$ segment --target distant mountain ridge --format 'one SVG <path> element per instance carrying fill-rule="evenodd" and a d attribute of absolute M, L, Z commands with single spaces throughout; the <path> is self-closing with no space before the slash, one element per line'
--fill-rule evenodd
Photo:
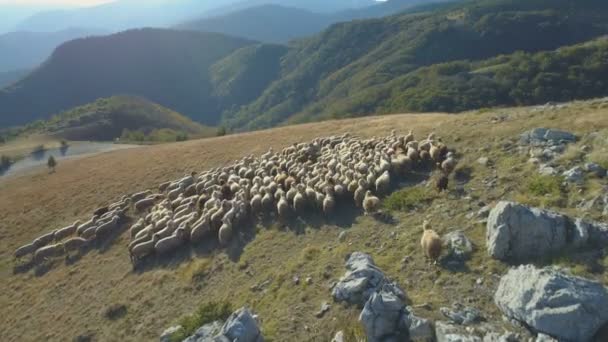
<path fill-rule="evenodd" d="M 65 42 L 73 39 L 96 35 L 105 34 L 106 32 L 101 30 L 81 28 L 71 28 L 60 31 L 54 32 L 30 32 L 22 31 L 0 34 L 0 66 L 0 72 L 12 71 L 22 69 L 31 69 L 42 63 L 52 52 L 56 47 Z"/>

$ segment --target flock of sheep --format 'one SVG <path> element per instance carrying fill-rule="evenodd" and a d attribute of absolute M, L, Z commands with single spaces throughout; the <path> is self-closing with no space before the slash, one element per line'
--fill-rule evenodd
<path fill-rule="evenodd" d="M 292 217 L 305 215 L 311 211 L 319 211 L 326 215 L 332 215 L 338 201 L 349 201 L 369 214 L 378 211 L 380 198 L 390 192 L 394 183 L 421 165 L 438 167 L 442 174 L 436 185 L 439 190 L 446 189 L 448 176 L 456 167 L 456 160 L 445 144 L 433 134 L 417 142 L 411 132 L 406 135 L 397 135 L 394 130 L 389 136 L 363 139 L 348 134 L 316 139 L 310 142 L 295 144 L 276 153 L 272 149 L 258 158 L 247 156 L 229 166 L 210 170 L 199 174 L 193 173 L 179 180 L 163 183 L 154 193 L 149 190 L 126 196 L 112 205 L 97 209 L 91 219 L 83 223 L 76 221 L 71 225 L 46 234 L 14 251 L 17 258 L 32 255 L 32 261 L 37 263 L 49 258 L 68 256 L 85 248 L 93 242 L 111 234 L 119 234 L 130 210 L 140 218 L 129 228 L 130 240 L 128 251 L 134 268 L 144 257 L 171 253 L 187 243 L 195 244 L 214 237 L 223 245 L 229 244 L 236 230 L 250 220 L 265 216 L 274 217 L 284 222 Z"/>

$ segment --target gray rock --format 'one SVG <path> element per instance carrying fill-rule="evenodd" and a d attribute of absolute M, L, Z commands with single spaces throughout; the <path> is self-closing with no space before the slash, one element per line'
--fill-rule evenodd
<path fill-rule="evenodd" d="M 323 302 L 319 311 L 316 312 L 315 315 L 318 318 L 320 318 L 324 316 L 326 312 L 328 312 L 329 311 L 331 307 L 327 302 Z"/>
<path fill-rule="evenodd" d="M 247 308 L 243 307 L 230 315 L 222 327 L 221 331 L 221 335 L 225 336 L 229 341 L 248 342 L 263 342 L 264 340 L 258 325 L 258 323 L 251 313 Z"/>
<path fill-rule="evenodd" d="M 462 231 L 455 231 L 445 235 L 443 239 L 448 247 L 448 257 L 454 259 L 462 261 L 469 259 L 473 250 L 473 245 L 471 242 Z"/>
<path fill-rule="evenodd" d="M 488 166 L 490 162 L 488 158 L 486 157 L 480 157 L 477 161 L 477 163 L 483 166 Z"/>
<path fill-rule="evenodd" d="M 522 265 L 508 271 L 501 279 L 497 290 L 494 296 L 494 301 L 503 314 L 512 319 L 522 322 L 535 331 L 550 335 L 560 340 L 575 341 L 588 341 L 604 324 L 608 323 L 608 290 L 601 284 L 585 279 L 564 274 L 552 268 L 537 269 L 534 265 Z"/>
<path fill-rule="evenodd" d="M 586 163 L 583 168 L 585 171 L 593 174 L 598 177 L 602 178 L 606 176 L 607 172 L 607 170 L 598 164 L 594 163 Z"/>
<path fill-rule="evenodd" d="M 554 176 L 558 174 L 558 172 L 554 167 L 544 164 L 543 164 L 539 166 L 539 172 L 541 175 L 548 176 Z"/>
<path fill-rule="evenodd" d="M 435 324 L 435 333 L 437 342 L 482 342 L 481 338 L 476 336 L 472 336 L 466 333 L 463 328 L 446 322 L 438 321 Z"/>
<path fill-rule="evenodd" d="M 517 342 L 521 341 L 521 339 L 517 334 L 509 332 L 503 333 L 505 334 L 500 334 L 495 332 L 491 332 L 486 334 L 483 338 L 483 342 Z"/>
<path fill-rule="evenodd" d="M 464 307 L 460 305 L 455 304 L 451 309 L 445 307 L 441 307 L 440 311 L 445 317 L 449 319 L 454 323 L 461 325 L 468 325 L 476 323 L 482 321 L 483 317 L 480 311 L 472 307 Z"/>
<path fill-rule="evenodd" d="M 173 326 L 166 329 L 162 332 L 160 338 L 160 342 L 170 342 L 174 334 L 175 334 L 182 329 L 183 329 L 182 326 L 178 325 L 177 326 Z"/>
<path fill-rule="evenodd" d="M 585 176 L 585 174 L 583 168 L 579 166 L 576 166 L 564 172 L 563 175 L 566 181 L 573 183 L 580 183 L 584 182 Z"/>
<path fill-rule="evenodd" d="M 181 342 L 214 342 L 222 339 L 218 334 L 220 333 L 223 323 L 224 322 L 219 321 L 215 321 L 204 325 L 197 329 L 195 333 L 183 341 Z"/>
<path fill-rule="evenodd" d="M 412 314 L 407 317 L 408 323 L 409 338 L 414 341 L 432 341 L 434 338 L 434 331 L 432 323 L 430 320 L 418 317 Z"/>
<path fill-rule="evenodd" d="M 550 336 L 545 334 L 539 333 L 536 338 L 535 341 L 536 342 L 560 342 Z"/>
<path fill-rule="evenodd" d="M 520 135 L 520 143 L 528 145 L 550 144 L 554 145 L 558 144 L 576 142 L 577 138 L 574 134 L 564 131 L 552 129 L 542 128 L 536 128 Z"/>
<path fill-rule="evenodd" d="M 344 342 L 344 335 L 343 331 L 338 331 L 335 335 L 331 341 L 332 342 Z"/>
<path fill-rule="evenodd" d="M 386 278 L 384 274 L 374 263 L 371 257 L 365 253 L 357 252 L 353 252 L 345 264 L 347 270 L 346 274 L 341 278 L 332 290 L 332 295 L 335 300 L 339 302 L 343 301 L 349 303 L 363 306 L 374 292 L 378 292 L 381 290 L 391 292 L 401 299 L 405 298 L 405 294 L 401 288 L 395 283 Z"/>
<path fill-rule="evenodd" d="M 368 342 L 379 342 L 393 339 L 394 341 L 407 340 L 409 333 L 407 323 L 407 318 L 409 314 L 402 300 L 393 293 L 389 291 L 380 291 L 372 294 L 360 314 L 359 319 L 363 326 L 366 332 Z"/>
<path fill-rule="evenodd" d="M 509 260 L 516 261 L 537 258 L 561 250 L 566 244 L 567 233 L 566 228 L 567 222 L 565 216 L 552 212 L 536 208 L 532 208 L 512 202 L 499 202 L 490 213 L 487 224 L 486 239 L 489 255 L 500 260 Z"/>

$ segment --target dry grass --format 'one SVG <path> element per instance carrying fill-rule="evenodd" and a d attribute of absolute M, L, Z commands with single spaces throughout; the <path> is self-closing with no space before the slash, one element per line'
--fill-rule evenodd
<path fill-rule="evenodd" d="M 330 301 L 329 285 L 344 273 L 344 257 L 355 249 L 370 253 L 381 268 L 404 287 L 412 304 L 430 303 L 432 310 L 416 312 L 424 317 L 439 318 L 438 308 L 456 300 L 480 307 L 489 320 L 501 321 L 491 297 L 496 278 L 490 274 L 504 272 L 505 266 L 489 259 L 484 250 L 484 227 L 464 217 L 482 201 L 486 203 L 511 198 L 519 180 L 533 172 L 528 168 L 497 167 L 494 171 L 473 164 L 478 157 L 488 155 L 496 161 L 513 155 L 499 146 L 527 129 L 540 126 L 564 128 L 581 134 L 608 127 L 607 109 L 589 109 L 582 103 L 570 108 L 550 113 L 533 113 L 528 109 L 499 110 L 510 115 L 507 121 L 496 124 L 491 120 L 497 113 L 397 115 L 309 124 L 210 139 L 124 150 L 65 161 L 50 176 L 43 167 L 23 175 L 0 180 L 0 271 L 2 335 L 6 341 L 67 341 L 80 334 L 91 333 L 100 341 L 136 341 L 157 339 L 161 331 L 184 315 L 193 312 L 199 304 L 212 301 L 228 301 L 236 307 L 248 305 L 260 314 L 264 333 L 271 338 L 304 341 L 328 340 L 338 328 L 353 331 L 352 324 L 358 315 L 357 309 L 334 304 L 323 320 L 313 317 L 322 301 Z M 302 234 L 276 229 L 258 229 L 254 239 L 239 254 L 216 250 L 209 253 L 185 252 L 179 256 L 156 264 L 142 272 L 133 273 L 125 248 L 128 239 L 125 233 L 104 251 L 92 251 L 70 266 L 58 260 L 46 274 L 39 276 L 29 273 L 13 274 L 12 250 L 42 233 L 87 216 L 98 206 L 116 199 L 124 194 L 155 187 L 162 182 L 196 170 L 219 166 L 250 153 L 259 154 L 271 147 L 278 148 L 319 136 L 350 132 L 367 136 L 387 134 L 393 128 L 403 132 L 412 128 L 419 137 L 435 130 L 448 144 L 466 152 L 461 164 L 472 167 L 471 181 L 464 185 L 472 200 L 462 200 L 452 192 L 438 196 L 432 203 L 412 211 L 395 213 L 397 225 L 380 223 L 369 217 L 347 215 L 325 223 L 320 219 L 311 221 Z M 478 247 L 466 270 L 456 272 L 427 266 L 419 251 L 420 223 L 428 217 L 440 234 L 462 228 Z M 114 320 L 104 318 L 105 309 L 118 302 L 127 306 L 125 317 Z M 495 170 L 499 181 L 497 188 L 485 189 L 481 180 L 493 175 Z M 349 230 L 347 241 L 339 244 L 337 236 L 344 228 Z M 478 288 L 474 286 L 476 278 L 484 278 L 486 286 Z M 262 291 L 251 291 L 251 287 L 268 281 Z M 301 277 L 300 285 L 295 285 L 292 277 Z M 310 276 L 313 280 L 309 286 L 303 280 Z"/>

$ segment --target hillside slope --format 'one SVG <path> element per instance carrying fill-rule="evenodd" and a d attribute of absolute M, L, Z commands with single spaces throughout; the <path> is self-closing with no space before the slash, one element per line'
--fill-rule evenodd
<path fill-rule="evenodd" d="M 331 285 L 344 274 L 344 258 L 354 251 L 369 253 L 380 268 L 403 288 L 417 315 L 434 320 L 445 320 L 439 309 L 459 302 L 479 309 L 487 322 L 498 322 L 511 331 L 517 328 L 503 320 L 492 299 L 498 280 L 509 266 L 491 259 L 485 249 L 485 226 L 470 218 L 484 205 L 491 205 L 499 200 L 546 201 L 546 195 L 529 193 L 527 181 L 537 175 L 538 167 L 528 162 L 528 155 L 517 153 L 517 141 L 521 132 L 538 127 L 562 128 L 575 133 L 583 140 L 571 150 L 576 151 L 586 143 L 589 153 L 580 157 L 601 156 L 608 135 L 607 102 L 603 100 L 537 108 L 508 108 L 459 114 L 410 114 L 371 117 L 292 126 L 257 132 L 114 152 L 61 163 L 53 175 L 42 168 L 31 173 L 0 180 L 0 214 L 3 223 L 0 227 L 0 285 L 5 291 L 5 305 L 1 306 L 3 336 L 8 340 L 71 340 L 78 336 L 107 341 L 127 341 L 156 340 L 165 328 L 176 323 L 181 316 L 196 311 L 199 302 L 227 301 L 236 307 L 247 305 L 259 315 L 264 336 L 275 341 L 329 341 L 338 329 L 346 332 L 361 331 L 357 322 L 360 308 L 332 303 L 330 311 L 321 319 L 314 316 L 323 301 L 331 302 Z M 289 229 L 280 228 L 272 222 L 252 230 L 253 237 L 246 236 L 227 249 L 202 247 L 185 250 L 172 257 L 159 257 L 135 273 L 124 250 L 130 236 L 123 230 L 114 241 L 99 246 L 72 262 L 57 258 L 43 271 L 13 274 L 12 250 L 42 233 L 89 216 L 92 211 L 125 195 L 146 189 L 156 189 L 158 184 L 197 171 L 224 166 L 234 160 L 250 154 L 260 155 L 272 147 L 277 151 L 294 143 L 347 132 L 367 137 L 388 135 L 393 128 L 400 134 L 413 130 L 417 138 L 434 132 L 459 155 L 458 177 L 452 178 L 449 193 L 423 192 L 425 197 L 413 201 L 412 209 L 393 211 L 394 223 L 378 222 L 371 217 L 342 211 L 333 218 L 314 218 Z M 465 268 L 456 270 L 427 264 L 420 248 L 421 222 L 431 218 L 435 230 L 440 234 L 461 230 L 471 239 L 476 248 Z M 596 218 L 599 212 L 578 208 L 576 203 L 600 194 L 607 180 L 587 179 L 582 187 L 570 187 L 559 193 L 560 201 L 550 202 L 549 208 L 578 216 Z M 590 254 L 586 252 L 561 255 L 556 261 L 573 272 L 608 284 L 608 259 L 604 253 Z M 124 306 L 124 314 L 110 319 L 105 314 L 109 309 Z M 564 166 L 580 162 L 572 152 L 573 159 L 563 159 Z M 492 162 L 486 167 L 476 161 L 486 156 Z M 346 238 L 342 243 L 338 237 L 343 231 Z M 261 284 L 267 287 L 260 291 L 255 290 Z M 298 285 L 293 277 L 302 279 Z"/>
<path fill-rule="evenodd" d="M 337 24 L 315 37 L 292 44 L 290 51 L 282 60 L 280 77 L 255 101 L 236 112 L 228 113 L 225 117 L 227 125 L 249 129 L 272 126 L 281 123 L 296 115 L 305 120 L 315 116 L 369 115 L 379 109 L 381 101 L 394 91 L 394 97 L 399 98 L 402 94 L 395 88 L 387 88 L 383 85 L 422 67 L 457 60 L 481 60 L 518 51 L 532 52 L 555 49 L 565 45 L 574 44 L 608 33 L 608 26 L 605 19 L 608 15 L 608 3 L 590 0 L 573 3 L 567 0 L 537 0 L 533 1 L 484 0 L 424 13 L 399 15 L 385 18 Z M 455 110 L 436 106 L 430 109 Z M 400 89 L 407 88 L 408 83 L 400 84 Z M 404 110 L 409 108 L 400 107 L 391 109 Z"/>
<path fill-rule="evenodd" d="M 0 91 L 0 125 L 22 124 L 38 119 L 47 119 L 52 114 L 105 97 L 122 94 L 142 96 L 152 101 L 179 112 L 200 122 L 212 125 L 218 122 L 220 112 L 212 95 L 208 69 L 217 61 L 251 42 L 246 40 L 217 34 L 156 29 L 142 29 L 123 32 L 108 36 L 73 40 L 60 46 L 44 64 L 25 78 L 11 87 Z M 31 97 L 36 97 L 36 101 L 31 101 Z"/>
<path fill-rule="evenodd" d="M 25 77 L 30 71 L 31 70 L 13 70 L 15 71 L 10 71 L 0 72 L 0 89 L 4 88 L 13 84 Z"/>
<path fill-rule="evenodd" d="M 144 135 L 148 135 L 155 131 L 161 130 L 195 136 L 211 135 L 214 130 L 206 128 L 182 115 L 144 99 L 130 96 L 116 96 L 108 98 L 99 99 L 92 103 L 77 107 L 57 115 L 44 122 L 38 122 L 34 125 L 36 129 L 26 130 L 22 133 L 27 134 L 34 130 L 39 133 L 69 140 L 104 141 L 111 141 L 122 136 L 125 130 L 140 132 Z"/>

